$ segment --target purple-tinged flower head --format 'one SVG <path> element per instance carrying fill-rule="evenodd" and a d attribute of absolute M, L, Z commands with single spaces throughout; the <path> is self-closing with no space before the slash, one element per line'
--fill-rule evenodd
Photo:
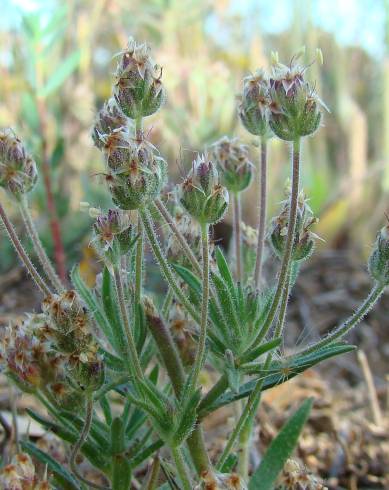
<path fill-rule="evenodd" d="M 308 259 L 313 253 L 315 242 L 318 237 L 311 229 L 319 220 L 314 217 L 313 213 L 306 200 L 302 192 L 299 197 L 297 211 L 296 226 L 292 252 L 292 260 L 296 261 L 302 261 Z M 282 208 L 280 214 L 273 219 L 269 237 L 274 253 L 280 258 L 283 256 L 286 244 L 290 209 L 290 199 L 286 199 L 282 204 Z"/>
<path fill-rule="evenodd" d="M 154 63 L 149 53 L 149 47 L 145 44 L 138 44 L 131 38 L 130 38 L 126 49 L 119 54 L 119 59 L 115 75 L 116 82 L 114 86 L 114 96 L 117 103 L 123 113 L 131 119 L 135 119 L 145 117 L 153 114 L 158 110 L 166 98 L 161 79 L 162 75 L 162 69 Z"/>
<path fill-rule="evenodd" d="M 269 125 L 275 135 L 284 140 L 289 141 L 293 141 L 299 138 L 313 134 L 319 127 L 322 115 L 322 108 L 328 109 L 317 94 L 314 87 L 304 77 L 306 68 L 293 63 L 287 66 L 280 63 L 276 63 L 273 68 L 272 76 L 269 81 L 270 110 Z"/>
<path fill-rule="evenodd" d="M 243 81 L 243 92 L 240 98 L 240 103 L 238 109 L 239 116 L 243 124 L 247 131 L 254 135 L 263 137 L 270 136 L 269 126 L 268 122 L 269 116 L 269 106 L 270 102 L 268 90 L 269 90 L 269 84 L 267 76 L 263 70 L 257 70 L 254 74 L 246 77 Z"/>
<path fill-rule="evenodd" d="M 206 155 L 199 155 L 192 165 L 192 169 L 188 176 L 179 187 L 179 197 L 180 203 L 189 214 L 193 218 L 201 224 L 212 224 L 221 220 L 227 210 L 229 197 L 227 189 L 219 183 L 219 178 L 216 166 Z"/>
<path fill-rule="evenodd" d="M 157 149 L 143 136 L 128 140 L 124 143 L 121 139 L 118 145 L 121 153 L 121 158 L 116 158 L 114 163 L 108 158 L 109 173 L 106 179 L 113 201 L 120 209 L 127 210 L 134 210 L 149 205 L 160 193 L 166 182 L 167 172 L 167 165 L 165 161 L 158 153 Z M 116 151 L 114 147 L 111 151 Z"/>
<path fill-rule="evenodd" d="M 127 118 L 118 107 L 113 97 L 105 102 L 102 108 L 98 113 L 96 117 L 91 136 L 96 147 L 102 150 L 106 147 L 108 137 L 119 130 L 123 130 L 125 132 L 129 122 Z"/>
<path fill-rule="evenodd" d="M 93 226 L 94 230 L 94 235 L 92 241 L 94 247 L 99 255 L 106 259 L 111 263 L 115 262 L 122 255 L 128 252 L 132 242 L 131 237 L 132 229 L 129 218 L 128 213 L 118 209 L 110 209 L 107 213 L 98 215 Z"/>
<path fill-rule="evenodd" d="M 225 136 L 215 143 L 212 147 L 212 153 L 218 165 L 219 173 L 221 182 L 230 192 L 237 193 L 241 192 L 249 186 L 251 182 L 253 174 L 253 166 L 249 159 L 248 150 L 246 146 L 240 143 L 237 138 L 231 139 Z"/>
<path fill-rule="evenodd" d="M 0 187 L 3 187 L 19 200 L 25 194 L 32 190 L 37 180 L 37 171 L 35 162 L 27 152 L 21 141 L 10 128 L 0 130 Z"/>
<path fill-rule="evenodd" d="M 377 281 L 381 284 L 385 285 L 389 285 L 389 224 L 385 226 L 378 232 L 375 244 L 374 244 L 372 253 L 371 253 L 368 264 L 370 275 Z"/>

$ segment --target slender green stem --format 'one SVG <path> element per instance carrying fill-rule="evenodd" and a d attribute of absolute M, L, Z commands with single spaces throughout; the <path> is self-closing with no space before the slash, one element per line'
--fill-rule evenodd
<path fill-rule="evenodd" d="M 79 473 L 77 463 L 77 457 L 82 446 L 86 440 L 89 434 L 92 422 L 93 416 L 93 401 L 90 396 L 87 401 L 86 412 L 86 417 L 84 425 L 79 438 L 73 447 L 71 453 L 70 457 L 69 462 L 70 467 L 73 473 L 80 481 L 84 483 L 88 486 L 93 488 L 105 490 L 109 490 L 109 487 L 104 486 L 96 484 L 86 479 Z"/>
<path fill-rule="evenodd" d="M 254 388 L 249 397 L 246 405 L 244 409 L 238 422 L 232 432 L 229 438 L 216 467 L 219 471 L 223 466 L 227 459 L 236 441 L 239 436 L 241 431 L 245 425 L 248 419 L 255 416 L 255 412 L 258 406 L 261 394 L 264 378 L 260 378 L 257 382 Z M 268 354 L 264 364 L 264 371 L 268 370 L 271 360 L 271 354 Z"/>
<path fill-rule="evenodd" d="M 319 349 L 324 347 L 343 337 L 362 320 L 365 315 L 372 309 L 383 293 L 385 289 L 385 285 L 376 282 L 369 294 L 362 304 L 358 308 L 355 313 L 333 331 L 328 334 L 328 335 L 317 342 L 309 346 L 305 349 L 297 354 L 295 355 L 306 355 L 316 351 Z"/>
<path fill-rule="evenodd" d="M 144 247 L 143 232 L 143 227 L 142 222 L 140 216 L 138 216 L 138 236 L 136 253 L 135 270 L 135 288 L 134 299 L 135 311 L 139 310 L 137 308 L 141 301 L 142 284 L 143 274 L 143 251 Z"/>
<path fill-rule="evenodd" d="M 275 294 L 270 309 L 263 326 L 254 341 L 253 344 L 257 345 L 264 339 L 270 328 L 276 315 L 286 283 L 292 254 L 296 223 L 300 174 L 300 141 L 299 139 L 293 142 L 292 163 L 292 185 L 287 234 L 285 248 L 283 256 Z"/>
<path fill-rule="evenodd" d="M 44 280 L 40 275 L 33 264 L 28 255 L 25 251 L 17 235 L 15 230 L 4 209 L 0 203 L 0 218 L 4 225 L 6 231 L 10 240 L 16 251 L 19 258 L 31 276 L 39 290 L 45 295 L 48 296 L 52 294 L 50 289 Z"/>
<path fill-rule="evenodd" d="M 171 448 L 172 454 L 175 464 L 178 475 L 181 481 L 182 487 L 183 490 L 192 490 L 192 485 L 191 480 L 188 469 L 183 457 L 182 452 L 180 448 Z"/>
<path fill-rule="evenodd" d="M 43 247 L 40 239 L 32 219 L 28 206 L 26 199 L 22 199 L 19 206 L 24 223 L 36 254 L 40 262 L 45 273 L 49 280 L 58 292 L 64 291 L 64 286 L 61 281 L 54 268 Z"/>
<path fill-rule="evenodd" d="M 191 317 L 199 324 L 201 323 L 200 316 L 182 291 L 175 278 L 168 262 L 162 250 L 157 237 L 153 228 L 153 226 L 149 216 L 145 211 L 140 211 L 141 213 L 142 220 L 147 237 L 156 259 L 169 285 L 177 298 L 184 306 Z"/>
<path fill-rule="evenodd" d="M 267 196 L 267 141 L 265 136 L 261 140 L 261 147 L 260 168 L 258 172 L 258 182 L 259 204 L 259 211 L 258 228 L 257 226 L 258 234 L 254 280 L 255 286 L 258 290 L 260 284 L 262 271 L 262 267 L 264 244 L 265 238 L 266 218 Z"/>
<path fill-rule="evenodd" d="M 187 241 L 177 226 L 174 219 L 171 215 L 169 211 L 161 200 L 162 199 L 156 199 L 154 206 L 158 211 L 168 225 L 175 236 L 177 240 L 181 246 L 187 258 L 190 262 L 195 272 L 201 275 L 202 271 L 201 267 L 197 259 L 191 249 Z"/>
<path fill-rule="evenodd" d="M 278 315 L 277 324 L 274 331 L 274 338 L 281 337 L 284 327 L 286 315 L 287 307 L 290 291 L 290 272 L 287 279 L 286 285 L 283 292 L 279 311 Z"/>
<path fill-rule="evenodd" d="M 122 322 L 124 327 L 127 338 L 127 343 L 128 345 L 131 364 L 129 367 L 131 373 L 134 368 L 134 373 L 141 379 L 143 379 L 143 373 L 140 362 L 136 347 L 136 345 L 132 330 L 130 324 L 124 292 L 121 274 L 117 265 L 114 265 L 114 277 L 117 293 Z"/>
<path fill-rule="evenodd" d="M 135 121 L 135 135 L 137 139 L 141 139 L 143 136 L 143 119 L 141 115 L 140 117 L 136 118 Z"/>
<path fill-rule="evenodd" d="M 202 275 L 202 293 L 201 316 L 200 331 L 197 348 L 192 373 L 192 386 L 196 387 L 197 385 L 201 369 L 203 365 L 205 356 L 208 318 L 209 292 L 209 228 L 208 224 L 203 224 L 201 228 L 202 248 L 202 260 L 203 264 Z"/>
<path fill-rule="evenodd" d="M 173 293 L 172 289 L 169 287 L 166 295 L 163 302 L 162 307 L 161 309 L 163 318 L 168 319 L 169 312 L 172 302 L 174 294 Z"/>
<path fill-rule="evenodd" d="M 236 273 L 236 278 L 238 282 L 242 282 L 242 263 L 241 240 L 241 202 L 239 193 L 234 193 L 233 198 L 233 231 L 235 247 Z"/>

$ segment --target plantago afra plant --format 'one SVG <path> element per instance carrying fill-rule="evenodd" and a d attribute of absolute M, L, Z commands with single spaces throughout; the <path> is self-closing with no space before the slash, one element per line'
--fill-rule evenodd
<path fill-rule="evenodd" d="M 3 488 L 114 489 L 273 489 L 308 417 L 312 400 L 303 403 L 274 439 L 257 469 L 250 466 L 251 435 L 261 394 L 322 361 L 355 349 L 342 340 L 373 306 L 389 284 L 389 226 L 380 231 L 368 263 L 373 282 L 372 291 L 352 315 L 322 339 L 286 357 L 282 349 L 289 295 L 298 275 L 301 263 L 312 255 L 315 244 L 315 218 L 300 187 L 302 140 L 318 131 L 325 107 L 305 76 L 306 68 L 293 61 L 287 66 L 275 61 L 269 74 L 259 71 L 244 80 L 238 113 L 245 128 L 260 141 L 260 162 L 257 170 L 249 155 L 249 148 L 234 138 L 224 137 L 196 157 L 186 177 L 168 194 L 162 193 L 167 183 L 167 163 L 143 130 L 148 117 L 161 109 L 165 96 L 161 69 L 154 64 L 147 47 L 132 40 L 119 55 L 112 96 L 96 116 L 91 139 L 104 158 L 106 187 L 112 198 L 111 209 L 89 209 L 93 220 L 90 243 L 101 260 L 101 271 L 93 288 L 86 285 L 77 266 L 70 273 L 71 286 L 61 283 L 40 242 L 29 210 L 28 195 L 38 178 L 34 161 L 18 137 L 9 128 L 0 132 L 0 184 L 21 212 L 26 230 L 40 263 L 36 267 L 27 254 L 3 206 L 0 210 L 1 220 L 14 248 L 42 295 L 41 311 L 27 314 L 24 321 L 4 328 L 1 340 L 1 363 L 6 376 L 22 391 L 35 396 L 45 408 L 46 416 L 29 409 L 29 416 L 62 440 L 68 453 L 64 464 L 26 439 L 18 441 L 18 452 L 0 474 Z M 267 224 L 266 210 L 267 140 L 277 136 L 291 146 L 291 184 L 278 215 Z M 204 419 L 219 408 L 236 403 L 236 422 L 217 456 L 209 451 L 211 441 L 202 428 Z M 229 258 L 211 239 L 212 226 L 223 218 L 231 202 L 233 210 L 233 251 Z M 250 229 L 242 220 L 240 198 L 253 181 L 257 182 L 260 207 L 257 230 Z M 277 275 L 266 284 L 261 274 L 266 229 L 270 248 L 280 265 Z M 146 246 L 158 266 L 167 292 L 162 300 L 152 288 L 147 271 Z M 214 385 L 206 389 L 201 372 L 211 368 L 217 375 Z"/>

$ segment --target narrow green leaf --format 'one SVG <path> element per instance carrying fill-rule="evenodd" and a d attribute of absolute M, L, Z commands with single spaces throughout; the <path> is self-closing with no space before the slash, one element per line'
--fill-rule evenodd
<path fill-rule="evenodd" d="M 102 289 L 101 293 L 102 295 L 102 300 L 105 314 L 111 326 L 116 347 L 115 350 L 123 356 L 127 353 L 126 344 L 127 341 L 122 326 L 118 309 L 118 304 L 115 290 L 109 270 L 105 267 L 103 272 Z"/>
<path fill-rule="evenodd" d="M 46 83 L 44 87 L 39 91 L 38 95 L 41 97 L 46 97 L 50 95 L 54 92 L 61 87 L 61 86 L 69 77 L 78 66 L 80 61 L 81 56 L 81 52 L 78 50 L 76 50 L 67 57 L 65 59 L 61 64 L 54 69 L 54 73 L 49 78 Z"/>
<path fill-rule="evenodd" d="M 308 398 L 300 407 L 287 421 L 283 426 L 278 434 L 271 443 L 260 464 L 252 476 L 249 483 L 249 490 L 272 490 L 279 474 L 284 466 L 285 462 L 291 455 L 298 441 L 299 436 L 308 417 L 311 409 L 313 400 Z"/>
<path fill-rule="evenodd" d="M 30 442 L 26 441 L 21 441 L 21 445 L 24 451 L 28 453 L 31 457 L 35 458 L 41 462 L 45 466 L 47 465 L 49 472 L 53 473 L 63 489 L 64 490 L 82 490 L 80 485 L 70 472 L 69 472 L 49 455 L 42 451 Z"/>
<path fill-rule="evenodd" d="M 215 256 L 219 272 L 222 277 L 226 283 L 229 289 L 232 290 L 234 289 L 234 282 L 232 274 L 229 268 L 228 264 L 222 251 L 220 247 L 216 247 L 215 252 Z"/>
<path fill-rule="evenodd" d="M 74 266 L 71 271 L 71 282 L 82 299 L 85 303 L 97 324 L 101 329 L 107 339 L 114 348 L 116 352 L 120 354 L 120 350 L 119 345 L 113 334 L 110 324 L 94 293 L 85 283 L 81 277 L 79 269 L 79 266 Z"/>
<path fill-rule="evenodd" d="M 262 344 L 246 353 L 241 356 L 240 361 L 242 363 L 250 362 L 255 360 L 256 359 L 260 356 L 269 351 L 274 349 L 280 345 L 282 341 L 282 337 L 278 337 Z"/>
<path fill-rule="evenodd" d="M 129 461 L 124 455 L 116 454 L 112 459 L 113 466 L 112 473 L 112 490 L 129 490 L 131 487 L 131 466 Z"/>

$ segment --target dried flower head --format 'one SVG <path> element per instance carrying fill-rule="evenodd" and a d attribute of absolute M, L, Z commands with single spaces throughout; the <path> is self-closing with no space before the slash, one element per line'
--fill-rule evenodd
<path fill-rule="evenodd" d="M 145 117 L 154 113 L 158 110 L 165 99 L 165 92 L 161 81 L 162 73 L 162 69 L 155 64 L 150 56 L 148 46 L 145 44 L 138 45 L 132 38 L 130 38 L 126 49 L 119 54 L 119 59 L 115 75 L 116 81 L 114 88 L 114 96 L 117 103 L 123 113 L 129 118 L 134 119 Z"/>
<path fill-rule="evenodd" d="M 248 150 L 246 146 L 240 143 L 237 138 L 231 139 L 225 136 L 214 144 L 212 148 L 212 153 L 217 164 L 218 164 L 221 182 L 228 190 L 234 193 L 238 193 L 243 191 L 250 185 L 253 174 L 253 166 L 249 159 Z"/>
<path fill-rule="evenodd" d="M 229 199 L 227 189 L 219 183 L 219 176 L 215 164 L 209 159 L 207 155 L 199 155 L 192 165 L 192 170 L 179 189 L 180 203 L 190 215 L 201 224 L 209 223 L 210 224 L 220 221 L 224 215 L 227 209 Z"/>
<path fill-rule="evenodd" d="M 116 262 L 120 256 L 128 252 L 131 245 L 131 231 L 132 229 L 129 218 L 127 213 L 117 209 L 111 209 L 105 214 L 99 214 L 96 219 L 93 227 L 94 229 L 94 235 L 92 239 L 92 243 L 98 254 L 110 263 L 116 263 Z"/>
<path fill-rule="evenodd" d="M 4 467 L 0 472 L 0 482 L 2 490 L 50 490 L 51 487 L 47 481 L 47 480 L 39 478 L 36 472 L 36 469 L 29 455 L 25 453 L 20 453 L 13 456 L 11 463 Z"/>
<path fill-rule="evenodd" d="M 26 151 L 20 139 L 14 133 L 10 128 L 0 130 L 0 187 L 3 187 L 18 199 L 24 194 L 28 193 L 34 186 L 37 180 L 37 173 L 35 161 L 31 157 Z"/>

